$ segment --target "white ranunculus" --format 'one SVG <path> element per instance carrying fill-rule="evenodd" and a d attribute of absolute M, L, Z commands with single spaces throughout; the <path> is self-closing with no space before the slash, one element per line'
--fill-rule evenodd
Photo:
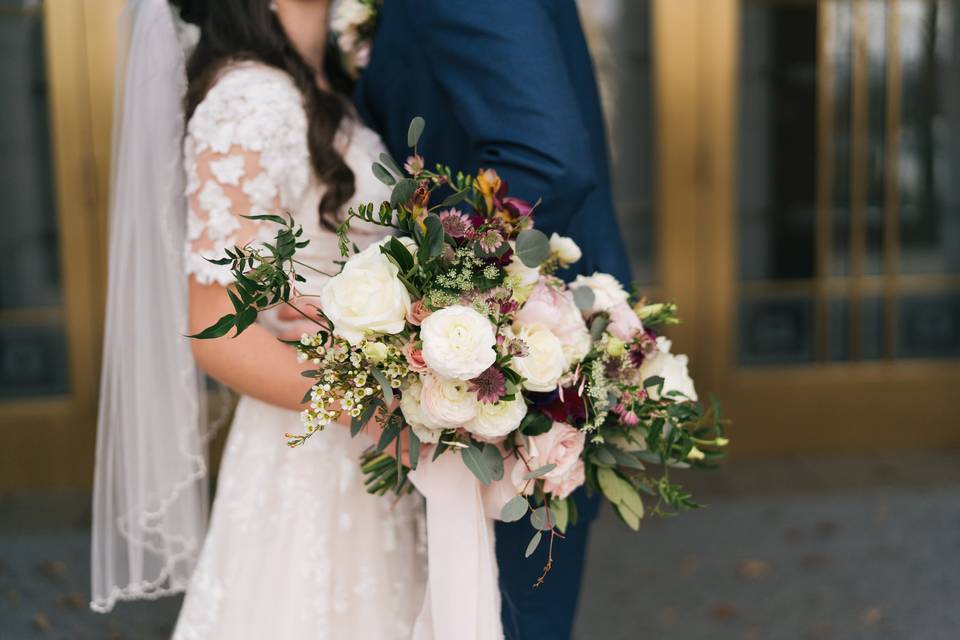
<path fill-rule="evenodd" d="M 484 316 L 472 308 L 460 305 L 455 305 L 436 311 L 421 321 L 420 336 L 423 344 L 422 351 L 424 362 L 441 377 L 463 380 L 468 380 L 477 376 L 492 365 L 496 358 L 495 346 L 496 340 L 494 325 Z"/>
<path fill-rule="evenodd" d="M 657 339 L 657 350 L 646 356 L 639 370 L 640 375 L 643 380 L 653 376 L 658 376 L 664 379 L 662 392 L 665 396 L 669 391 L 679 391 L 687 398 L 691 400 L 697 400 L 698 398 L 693 381 L 688 372 L 688 360 L 686 355 L 675 355 L 670 352 L 671 342 L 662 336 Z M 652 399 L 659 399 L 660 395 L 656 387 L 652 387 L 647 389 Z M 679 400 L 683 399 L 672 396 Z"/>
<path fill-rule="evenodd" d="M 469 391 L 467 382 L 460 380 L 441 378 L 431 373 L 421 374 L 422 388 L 420 398 L 420 410 L 423 424 L 430 429 L 439 430 L 459 427 L 469 422 L 477 415 L 478 401 L 475 393 Z"/>
<path fill-rule="evenodd" d="M 619 281 L 609 274 L 596 272 L 590 276 L 578 275 L 570 287 L 574 289 L 584 286 L 588 287 L 594 292 L 594 303 L 591 311 L 608 311 L 617 304 L 626 302 L 629 296 Z"/>
<path fill-rule="evenodd" d="M 406 288 L 398 278 L 398 268 L 381 253 L 379 244 L 374 244 L 349 259 L 340 273 L 328 280 L 321 291 L 320 300 L 323 311 L 334 324 L 334 334 L 348 340 L 351 345 L 357 345 L 367 333 L 396 334 L 404 329 L 406 315 L 411 305 L 411 298 Z"/>
<path fill-rule="evenodd" d="M 582 252 L 578 245 L 569 237 L 561 236 L 555 232 L 549 237 L 549 243 L 550 251 L 555 254 L 560 262 L 565 265 L 569 265 L 575 263 L 580 260 L 582 256 Z"/>
<path fill-rule="evenodd" d="M 512 361 L 514 369 L 523 376 L 523 387 L 531 391 L 548 392 L 555 389 L 568 364 L 568 357 L 564 352 L 562 343 L 546 326 L 538 324 L 519 327 L 515 335 L 528 346 L 528 354 L 523 357 L 515 357 Z"/>
<path fill-rule="evenodd" d="M 419 379 L 402 388 L 399 405 L 405 420 L 410 426 L 421 442 L 428 443 L 437 443 L 443 429 L 432 429 L 425 424 L 420 402 L 422 390 L 422 385 Z"/>
<path fill-rule="evenodd" d="M 501 438 L 518 428 L 527 413 L 527 405 L 519 393 L 514 400 L 506 400 L 495 403 L 479 403 L 476 417 L 465 425 L 466 430 L 483 439 L 492 440 Z"/>

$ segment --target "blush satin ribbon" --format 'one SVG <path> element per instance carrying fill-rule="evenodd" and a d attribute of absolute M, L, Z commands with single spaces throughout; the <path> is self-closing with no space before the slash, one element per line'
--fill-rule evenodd
<path fill-rule="evenodd" d="M 428 546 L 428 581 L 423 605 L 415 623 L 413 640 L 503 640 L 500 611 L 501 606 L 494 543 L 493 517 L 499 513 L 500 487 L 484 488 L 455 453 L 447 452 L 432 462 L 426 451 L 417 469 L 409 474 L 412 483 L 425 496 Z"/>

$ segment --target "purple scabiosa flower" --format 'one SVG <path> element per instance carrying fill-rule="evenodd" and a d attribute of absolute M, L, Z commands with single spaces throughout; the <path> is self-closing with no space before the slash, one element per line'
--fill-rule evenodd
<path fill-rule="evenodd" d="M 468 216 L 462 212 L 454 208 L 445 210 L 439 213 L 439 219 L 446 234 L 453 238 L 464 238 L 472 228 L 472 224 Z"/>
<path fill-rule="evenodd" d="M 491 254 L 495 253 L 504 243 L 504 237 L 499 230 L 491 229 L 481 233 L 478 237 L 477 240 L 481 249 L 486 253 Z"/>
<path fill-rule="evenodd" d="M 470 380 L 468 390 L 476 393 L 479 402 L 492 404 L 498 402 L 506 393 L 506 379 L 502 372 L 493 366 L 491 366 L 474 379 Z"/>

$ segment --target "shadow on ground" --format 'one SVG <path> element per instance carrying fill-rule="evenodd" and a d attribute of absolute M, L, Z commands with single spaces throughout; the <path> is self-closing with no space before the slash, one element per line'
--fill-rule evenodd
<path fill-rule="evenodd" d="M 870 457 L 816 458 L 732 462 L 728 470 L 690 478 L 691 486 L 711 507 L 670 520 L 647 520 L 640 535 L 633 534 L 606 511 L 594 528 L 577 635 L 582 640 L 691 640 L 861 640 L 954 640 L 960 633 L 960 453 Z M 0 499 L 0 640 L 43 639 L 168 639 L 179 607 L 179 598 L 123 605 L 107 617 L 88 611 L 88 503 L 79 496 L 8 496 Z"/>

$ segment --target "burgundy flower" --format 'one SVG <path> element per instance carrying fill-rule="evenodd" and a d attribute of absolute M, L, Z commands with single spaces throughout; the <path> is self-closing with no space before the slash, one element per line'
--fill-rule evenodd
<path fill-rule="evenodd" d="M 503 208 L 507 210 L 516 217 L 525 217 L 529 216 L 533 209 L 533 205 L 526 201 L 515 197 L 503 197 L 502 202 Z"/>
<path fill-rule="evenodd" d="M 469 381 L 469 385 L 468 390 L 476 393 L 479 401 L 485 403 L 497 403 L 506 393 L 505 378 L 502 372 L 492 365 L 477 377 Z"/>
<path fill-rule="evenodd" d="M 586 410 L 584 401 L 578 393 L 575 387 L 564 388 L 562 395 L 558 394 L 555 399 L 541 408 L 543 412 L 555 421 L 573 425 L 586 418 Z"/>

